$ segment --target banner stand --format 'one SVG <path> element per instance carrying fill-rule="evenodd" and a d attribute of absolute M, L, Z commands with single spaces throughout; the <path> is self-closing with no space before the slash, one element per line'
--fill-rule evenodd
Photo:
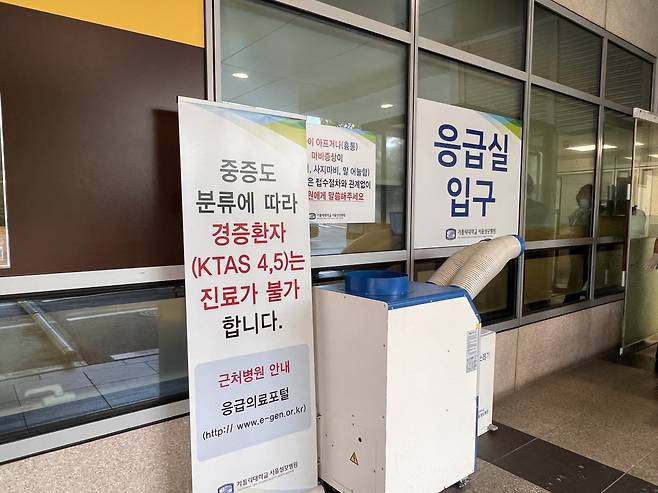
<path fill-rule="evenodd" d="M 193 490 L 197 492 L 300 493 L 322 491 L 317 478 L 316 417 L 307 170 L 306 118 L 279 112 L 216 103 L 180 97 L 179 112 L 183 214 Z"/>

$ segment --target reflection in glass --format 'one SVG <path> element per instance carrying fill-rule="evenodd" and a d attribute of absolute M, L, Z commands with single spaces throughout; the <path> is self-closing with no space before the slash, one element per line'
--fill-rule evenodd
<path fill-rule="evenodd" d="M 591 32 L 541 6 L 535 5 L 534 17 L 533 50 L 532 72 L 536 75 L 595 95 L 599 94 L 602 44 L 602 38 Z"/>
<path fill-rule="evenodd" d="M 522 119 L 523 97 L 523 83 L 517 80 L 421 51 L 419 56 L 418 77 L 418 97 L 458 106 L 518 119 Z"/>
<path fill-rule="evenodd" d="M 570 304 L 587 299 L 589 268 L 589 246 L 578 246 L 544 250 L 527 251 L 525 255 L 524 296 L 523 314 Z"/>
<path fill-rule="evenodd" d="M 600 297 L 625 291 L 622 285 L 622 273 L 624 269 L 624 244 L 600 244 L 597 246 L 596 259 L 595 286 L 595 297 Z"/>
<path fill-rule="evenodd" d="M 621 48 L 613 43 L 608 42 L 605 97 L 613 101 L 631 108 L 638 107 L 649 110 L 651 109 L 651 102 L 653 71 L 653 67 L 651 63 Z"/>
<path fill-rule="evenodd" d="M 529 136 L 530 140 L 527 167 L 526 240 L 543 240 L 574 237 L 588 237 L 591 233 L 592 195 L 597 135 L 597 109 L 595 105 L 539 88 L 533 87 L 531 95 L 531 107 Z"/>
<path fill-rule="evenodd" d="M 525 64 L 526 8 L 527 0 L 421 0 L 419 5 L 420 13 L 420 35 L 430 39 L 507 65 L 522 70 Z"/>
<path fill-rule="evenodd" d="M 0 347 L 0 443 L 9 441 L 160 403 L 186 398 L 188 392 L 186 346 L 184 289 L 182 285 L 172 284 L 158 287 L 75 295 L 65 295 L 7 300 L 0 307 L 0 329 L 3 338 Z"/>
<path fill-rule="evenodd" d="M 630 234 L 628 255 L 629 259 L 623 343 L 624 347 L 646 338 L 658 332 L 658 272 L 655 268 L 658 264 L 658 125 L 641 119 L 637 119 L 636 142 L 645 144 L 635 148 L 635 158 L 633 162 L 633 191 L 631 199 Z"/>
<path fill-rule="evenodd" d="M 322 123 L 364 129 L 377 135 L 376 221 L 368 224 L 321 224 L 310 227 L 312 254 L 332 254 L 403 249 L 404 245 L 407 61 L 405 46 L 265 3 L 241 0 L 221 1 L 222 99 L 227 101 L 317 117 Z"/>
<path fill-rule="evenodd" d="M 599 229 L 598 233 L 599 237 L 611 236 L 626 237 L 627 231 L 627 217 L 628 211 L 627 190 L 630 185 L 632 156 L 633 152 L 633 131 L 634 125 L 632 117 L 610 110 L 606 108 L 603 135 L 601 186 L 599 196 Z M 641 147 L 642 141 L 637 145 Z"/>
<path fill-rule="evenodd" d="M 516 261 L 512 261 L 505 266 L 502 270 L 476 297 L 473 301 L 481 316 L 484 325 L 489 325 L 511 319 L 514 315 L 515 295 Z M 414 263 L 415 279 L 421 282 L 426 282 L 446 259 L 437 259 L 435 260 L 419 260 Z"/>
<path fill-rule="evenodd" d="M 403 29 L 408 30 L 408 0 L 320 0 L 323 2 L 342 9 Z"/>

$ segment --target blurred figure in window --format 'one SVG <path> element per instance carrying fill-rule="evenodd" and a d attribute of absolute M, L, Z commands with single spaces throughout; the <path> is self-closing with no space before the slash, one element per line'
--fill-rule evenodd
<path fill-rule="evenodd" d="M 591 222 L 592 210 L 592 190 L 593 188 L 591 184 L 583 185 L 576 196 L 578 207 L 569 217 L 569 224 L 576 230 L 582 230 L 582 236 L 586 236 Z"/>
<path fill-rule="evenodd" d="M 592 185 L 588 184 L 581 187 L 576 197 L 578 208 L 569 215 L 569 223 L 577 236 L 588 236 L 592 215 Z M 571 256 L 571 265 L 565 299 L 565 303 L 578 301 L 586 297 L 588 281 L 581 257 L 575 254 Z"/>

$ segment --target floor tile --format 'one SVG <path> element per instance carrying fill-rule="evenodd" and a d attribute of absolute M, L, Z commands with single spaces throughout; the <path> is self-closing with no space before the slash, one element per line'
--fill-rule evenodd
<path fill-rule="evenodd" d="M 655 359 L 656 353 L 656 344 L 654 344 L 642 350 L 637 353 L 642 355 L 652 357 Z"/>
<path fill-rule="evenodd" d="M 93 385 L 83 372 L 75 374 L 59 375 L 53 375 L 47 379 L 16 385 L 16 390 L 20 401 L 22 405 L 54 397 L 60 392 L 74 399 L 76 394 L 84 394 L 93 391 Z"/>
<path fill-rule="evenodd" d="M 544 438 L 554 431 L 585 414 L 599 413 L 601 419 L 608 425 L 619 423 L 619 430 L 629 434 L 647 432 L 654 426 L 654 417 L 658 421 L 658 379 L 644 371 L 619 365 L 605 361 L 592 361 L 573 369 L 553 375 L 541 381 L 520 390 L 512 396 L 500 400 L 494 408 L 495 419 L 515 428 L 539 437 Z M 658 447 L 658 435 L 654 433 L 656 443 Z"/>
<path fill-rule="evenodd" d="M 445 490 L 446 493 L 494 493 L 540 493 L 548 491 L 506 471 L 494 465 L 489 464 L 488 467 L 484 467 L 473 475 L 465 488 L 461 489 L 454 486 Z"/>
<path fill-rule="evenodd" d="M 652 484 L 630 475 L 625 475 L 609 488 L 605 490 L 605 493 L 658 493 L 658 487 Z"/>
<path fill-rule="evenodd" d="M 496 466 L 525 479 L 554 493 L 600 493 L 617 479 L 622 476 L 622 472 L 576 454 L 539 439 L 531 442 L 496 462 Z"/>
<path fill-rule="evenodd" d="M 598 359 L 592 360 L 578 367 L 550 378 L 553 382 L 558 382 L 566 387 L 576 390 L 591 389 L 593 384 L 600 390 L 620 391 L 627 393 L 631 392 L 636 385 L 649 384 L 655 385 L 656 380 L 652 373 L 635 367 L 621 365 L 605 360 Z"/>
<path fill-rule="evenodd" d="M 92 364 L 81 368 L 81 369 L 86 370 L 104 370 L 109 368 L 113 368 L 125 366 L 126 363 L 123 361 L 108 361 L 110 362 Z"/>
<path fill-rule="evenodd" d="M 13 402 L 0 403 L 0 417 L 3 417 L 11 415 L 20 414 L 23 410 L 19 401 L 17 399 Z"/>
<path fill-rule="evenodd" d="M 7 416 L 0 417 L 0 435 L 5 434 L 12 433 L 20 431 L 24 431 L 27 429 L 25 420 L 22 414 L 16 414 Z"/>
<path fill-rule="evenodd" d="M 531 435 L 542 438 L 546 436 L 556 429 L 574 419 L 579 415 L 572 410 L 564 408 L 558 404 L 541 403 L 535 402 L 525 396 L 522 390 L 504 399 L 493 407 L 493 414 L 494 420 Z"/>
<path fill-rule="evenodd" d="M 490 431 L 478 438 L 478 457 L 483 460 L 492 463 L 511 452 L 535 439 L 535 437 L 509 427 L 501 423 L 495 423 L 498 427 L 497 431 Z"/>
<path fill-rule="evenodd" d="M 651 372 L 655 372 L 655 347 L 641 352 L 627 354 L 622 357 L 618 355 L 611 356 L 607 359 L 616 363 L 627 366 L 642 369 Z"/>
<path fill-rule="evenodd" d="M 74 369 L 50 372 L 40 375 L 40 378 L 38 382 L 40 385 L 57 384 L 61 385 L 65 389 L 73 389 L 87 386 L 91 384 L 90 380 L 89 380 L 81 367 Z"/>
<path fill-rule="evenodd" d="M 598 425 L 615 431 L 624 434 L 628 440 L 653 449 L 658 447 L 658 402 L 638 405 L 634 408 L 632 407 L 624 408 L 615 403 L 610 403 L 594 410 L 588 416 L 590 421 Z"/>
<path fill-rule="evenodd" d="M 176 378 L 169 380 L 160 380 L 159 383 L 160 393 L 161 397 L 172 396 L 177 395 L 186 398 L 189 391 L 189 385 L 188 378 Z"/>
<path fill-rule="evenodd" d="M 150 400 L 160 398 L 160 387 L 157 383 L 143 386 L 125 389 L 110 393 L 103 393 L 103 395 L 112 408 L 115 408 Z"/>
<path fill-rule="evenodd" d="M 159 383 L 159 375 L 152 374 L 119 381 L 110 382 L 98 385 L 98 390 L 105 395 L 117 392 L 129 390 Z"/>
<path fill-rule="evenodd" d="M 159 361 L 159 354 L 152 354 L 154 355 L 140 356 L 142 357 L 129 358 L 122 360 L 125 364 L 129 365 L 137 363 L 146 363 L 155 361 Z"/>
<path fill-rule="evenodd" d="M 155 374 L 154 370 L 146 364 L 142 363 L 129 365 L 124 365 L 120 361 L 118 366 L 100 368 L 88 367 L 84 371 L 94 384 L 98 386 L 109 383 L 122 381 Z"/>
<path fill-rule="evenodd" d="M 24 413 L 28 428 L 83 416 L 91 413 L 109 409 L 109 405 L 101 396 L 43 408 Z"/>
<path fill-rule="evenodd" d="M 100 393 L 92 384 L 78 389 L 70 389 L 62 393 L 62 395 L 56 395 L 51 392 L 38 394 L 37 396 L 21 400 L 21 407 L 24 412 L 66 404 L 87 399 L 100 397 Z"/>
<path fill-rule="evenodd" d="M 15 386 L 19 399 L 23 399 L 28 390 L 42 387 L 50 385 L 60 385 L 63 390 L 68 390 L 88 386 L 91 384 L 89 380 L 81 369 L 71 369 L 51 372 L 41 375 L 41 378 L 23 383 L 17 384 Z"/>
<path fill-rule="evenodd" d="M 646 457 L 655 447 L 640 437 L 634 440 L 625 434 L 603 425 L 591 415 L 584 415 L 551 433 L 545 440 L 553 444 L 625 472 Z"/>
<path fill-rule="evenodd" d="M 13 384 L 5 382 L 1 382 L 0 385 L 0 404 L 5 403 L 13 402 L 17 400 L 15 388 Z"/>
<path fill-rule="evenodd" d="M 629 473 L 630 474 L 658 486 L 658 450 L 655 450 L 632 468 Z"/>
<path fill-rule="evenodd" d="M 142 377 L 99 385 L 98 389 L 112 407 L 119 407 L 157 398 L 161 396 L 160 384 L 158 375 L 153 374 Z"/>

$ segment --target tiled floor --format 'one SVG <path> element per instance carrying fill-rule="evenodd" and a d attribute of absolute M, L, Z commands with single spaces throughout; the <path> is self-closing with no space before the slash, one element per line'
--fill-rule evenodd
<path fill-rule="evenodd" d="M 184 378 L 169 382 L 162 382 L 159 373 L 159 355 L 154 355 L 44 373 L 0 382 L 0 434 L 19 433 L 30 428 L 63 420 L 77 418 L 96 412 L 107 411 L 124 406 L 174 394 L 186 390 L 187 382 Z"/>
<path fill-rule="evenodd" d="M 488 433 L 479 440 L 479 469 L 464 489 L 451 488 L 450 491 L 512 493 L 549 491 L 559 493 L 658 493 L 658 379 L 653 371 L 655 346 L 634 355 L 632 361 L 600 360 L 590 361 L 570 370 L 553 375 L 501 400 L 494 405 L 494 419 L 499 423 L 499 431 Z"/>

